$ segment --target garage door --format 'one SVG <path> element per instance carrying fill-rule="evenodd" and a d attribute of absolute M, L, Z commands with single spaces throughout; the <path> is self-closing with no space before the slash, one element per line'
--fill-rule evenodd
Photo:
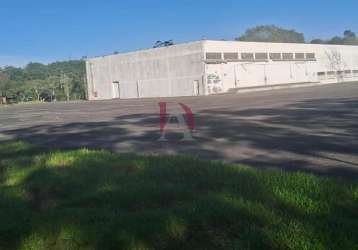
<path fill-rule="evenodd" d="M 268 84 L 271 85 L 280 84 L 291 83 L 295 82 L 294 75 L 294 70 L 291 65 L 292 64 L 284 63 L 279 63 L 275 64 L 268 64 L 266 67 L 266 72 Z"/>
<path fill-rule="evenodd" d="M 241 88 L 246 87 L 262 86 L 266 84 L 265 71 L 265 65 L 259 64 L 242 64 L 237 66 L 237 87 Z"/>

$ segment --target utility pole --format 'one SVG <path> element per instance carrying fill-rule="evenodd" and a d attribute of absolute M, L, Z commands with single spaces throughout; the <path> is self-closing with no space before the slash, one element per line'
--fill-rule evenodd
<path fill-rule="evenodd" d="M 51 97 L 51 102 L 56 102 L 56 86 L 57 86 L 61 87 L 60 83 L 58 81 L 59 79 L 57 77 L 53 76 L 49 77 L 48 78 L 49 87 L 51 91 L 50 99 Z"/>
<path fill-rule="evenodd" d="M 69 91 L 70 93 L 69 86 L 69 79 L 66 74 L 64 74 L 65 84 L 65 89 L 67 100 L 68 102 L 70 99 L 70 95 Z"/>
<path fill-rule="evenodd" d="M 66 96 L 66 100 L 69 101 L 70 101 L 70 91 L 69 80 L 70 80 L 68 76 L 64 73 L 61 70 L 61 77 L 60 81 L 61 83 L 61 87 L 62 85 Z"/>
<path fill-rule="evenodd" d="M 88 100 L 89 95 L 88 94 L 88 86 L 86 74 L 83 76 L 83 83 L 84 87 L 83 85 L 84 89 L 85 95 L 85 100 Z"/>

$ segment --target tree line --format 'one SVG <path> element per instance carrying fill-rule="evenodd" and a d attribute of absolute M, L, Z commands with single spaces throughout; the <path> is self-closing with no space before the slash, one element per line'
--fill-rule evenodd
<path fill-rule="evenodd" d="M 71 61 L 57 62 L 46 65 L 39 63 L 28 63 L 24 68 L 19 67 L 7 66 L 0 69 L 0 96 L 6 97 L 7 102 L 18 102 L 41 101 L 64 101 L 85 99 L 86 95 L 85 62 L 82 60 L 69 60 Z"/>
<path fill-rule="evenodd" d="M 251 28 L 247 29 L 244 34 L 234 39 L 237 41 L 260 42 L 266 42 L 289 43 L 302 43 L 321 44 L 344 45 L 358 45 L 358 38 L 355 32 L 349 30 L 345 30 L 341 36 L 335 36 L 329 39 L 324 39 L 316 38 L 310 41 L 306 41 L 304 34 L 297 31 L 293 29 L 288 29 L 280 27 L 273 25 L 261 25 Z M 173 40 L 168 40 L 166 41 L 158 41 L 154 44 L 153 48 L 165 47 L 174 45 Z"/>
<path fill-rule="evenodd" d="M 297 32 L 296 30 L 283 28 L 273 25 L 263 25 L 248 29 L 244 34 L 234 40 L 242 41 L 263 42 L 270 42 L 293 43 L 302 43 L 321 44 L 344 45 L 358 45 L 358 39 L 355 32 L 349 30 L 345 30 L 341 36 L 335 36 L 329 39 L 321 39 L 317 38 L 307 42 L 303 33 Z"/>

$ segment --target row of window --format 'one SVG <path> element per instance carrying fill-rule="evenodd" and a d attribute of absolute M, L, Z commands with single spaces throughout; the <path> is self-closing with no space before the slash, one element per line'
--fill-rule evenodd
<path fill-rule="evenodd" d="M 344 76 L 348 77 L 352 76 L 352 73 L 354 76 L 358 76 L 358 70 L 338 70 L 340 71 L 335 71 L 319 72 L 317 74 L 320 78 L 331 77 L 340 76 Z"/>
<path fill-rule="evenodd" d="M 233 52 L 225 53 L 213 52 L 210 52 L 206 53 L 206 60 L 224 60 L 231 61 L 240 60 L 249 61 L 253 61 L 258 60 L 256 61 L 276 60 L 278 61 L 283 60 L 315 60 L 316 58 L 315 53 L 237 53 Z"/>

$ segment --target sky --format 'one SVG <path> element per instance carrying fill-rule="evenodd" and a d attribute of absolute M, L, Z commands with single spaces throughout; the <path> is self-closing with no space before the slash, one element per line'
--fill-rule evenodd
<path fill-rule="evenodd" d="M 21 1 L 15 0 L 10 1 L 0 0 L 0 67 L 6 65 L 22 66 L 30 62 L 40 62 L 44 63 L 72 59 L 78 59 L 84 56 L 90 57 L 110 54 L 115 51 L 122 52 L 152 47 L 157 40 L 168 40 L 173 39 L 175 43 L 204 39 L 224 39 L 231 40 L 241 35 L 246 29 L 257 25 L 272 24 L 286 28 L 294 29 L 305 34 L 306 40 L 310 40 L 314 38 L 329 38 L 336 35 L 341 35 L 345 29 L 349 29 L 358 33 L 358 0 L 306 0 L 294 1 L 268 0 L 264 1 L 254 0 L 247 1 L 229 0 L 106 0 L 99 1 L 67 0 L 56 1 L 44 0 Z"/>

